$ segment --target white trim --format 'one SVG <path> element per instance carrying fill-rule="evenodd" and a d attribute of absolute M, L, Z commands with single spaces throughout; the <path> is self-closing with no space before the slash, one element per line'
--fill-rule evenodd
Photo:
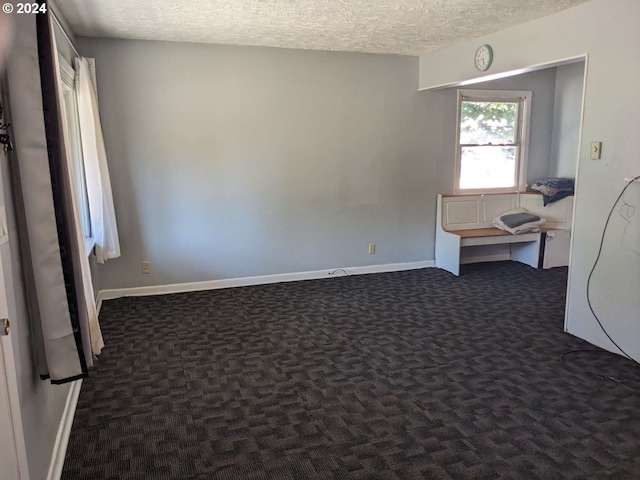
<path fill-rule="evenodd" d="M 64 410 L 58 430 L 47 477 L 47 480 L 59 480 L 61 476 L 72 426 L 78 400 L 81 389 L 82 379 L 71 383 Z"/>
<path fill-rule="evenodd" d="M 99 291 L 96 300 L 96 311 L 98 316 L 99 316 L 103 300 L 103 298 L 101 294 L 103 292 Z"/>
<path fill-rule="evenodd" d="M 457 87 L 462 87 L 510 77 L 545 69 L 576 63 L 584 60 L 589 55 L 585 53 L 552 61 L 536 64 L 526 67 L 473 78 L 461 81 L 444 83 L 431 86 L 419 86 L 417 91 L 433 91 Z M 424 55 L 418 57 L 421 59 Z"/>
<path fill-rule="evenodd" d="M 584 71 L 580 118 L 578 142 L 578 147 L 574 185 L 575 187 L 571 226 L 571 232 L 575 231 L 573 221 L 576 217 L 577 196 L 579 192 L 579 180 L 581 165 L 581 155 L 585 108 L 587 95 L 587 86 L 589 63 L 590 58 L 588 54 L 584 54 Z M 570 239 L 569 260 L 569 267 L 567 279 L 567 283 L 565 305 L 564 331 L 569 333 L 569 320 L 571 317 L 570 311 L 572 303 L 571 301 L 571 291 L 573 268 L 571 268 L 573 262 L 575 235 L 572 234 Z"/>
<path fill-rule="evenodd" d="M 500 100 L 509 101 L 513 102 L 519 98 L 532 96 L 532 91 L 516 90 L 498 90 L 476 89 L 458 89 L 461 95 L 465 101 L 481 101 L 485 100 L 494 102 Z"/>
<path fill-rule="evenodd" d="M 15 462 L 11 465 L 7 465 L 2 473 L 0 465 L 0 476 L 4 473 L 9 475 L 16 474 L 18 480 L 29 480 L 30 476 L 23 426 L 21 406 L 16 369 L 16 361 L 11 337 L 9 335 L 0 337 L 0 381 L 4 384 L 0 390 L 4 390 L 3 399 L 7 409 L 8 418 L 6 418 L 9 427 L 7 432 L 2 432 L 0 448 L 11 451 L 11 456 Z M 0 317 L 10 318 L 7 294 L 7 284 L 5 284 L 2 256 L 0 254 Z M 5 440 L 8 440 L 8 444 L 4 444 Z M 1 412 L 4 418 L 5 412 Z"/>
<path fill-rule="evenodd" d="M 463 94 L 463 90 L 458 89 L 456 96 L 456 123 L 455 146 L 455 163 L 453 183 L 453 190 L 454 194 L 459 195 L 460 193 L 460 187 L 459 189 L 461 170 L 461 150 L 460 145 L 461 105 Z"/>
<path fill-rule="evenodd" d="M 0 339 L 0 369 L 4 369 L 5 393 L 6 396 L 5 401 L 8 408 L 9 436 L 12 437 L 13 443 L 9 445 L 2 445 L 2 448 L 11 449 L 15 460 L 15 466 L 18 479 L 23 480 L 27 480 L 30 478 L 23 426 L 21 415 L 21 407 L 18 389 L 14 355 L 11 340 L 7 335 L 4 340 Z M 5 293 L 1 260 L 0 263 L 0 294 L 3 298 Z M 10 473 L 14 469 L 6 466 Z"/>
<path fill-rule="evenodd" d="M 97 303 L 100 307 L 103 300 L 119 298 L 125 296 L 138 296 L 157 295 L 227 288 L 266 284 L 326 278 L 334 276 L 344 276 L 343 270 L 352 275 L 400 271 L 434 267 L 435 260 L 424 261 L 341 268 L 336 268 L 321 270 L 246 277 L 185 283 L 126 288 L 100 290 L 97 299 Z"/>

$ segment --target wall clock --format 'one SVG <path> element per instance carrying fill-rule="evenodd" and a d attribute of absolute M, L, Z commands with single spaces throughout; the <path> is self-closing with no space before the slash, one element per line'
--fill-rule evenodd
<path fill-rule="evenodd" d="M 488 70 L 492 63 L 493 59 L 493 51 L 491 45 L 485 44 L 478 48 L 475 54 L 475 67 L 480 71 L 484 71 Z"/>

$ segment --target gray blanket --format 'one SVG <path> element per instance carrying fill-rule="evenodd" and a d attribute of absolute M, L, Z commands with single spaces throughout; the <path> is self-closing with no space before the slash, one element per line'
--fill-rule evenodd
<path fill-rule="evenodd" d="M 517 213 L 501 216 L 500 218 L 505 225 L 510 228 L 514 228 L 527 223 L 538 221 L 540 220 L 540 217 L 529 213 Z"/>

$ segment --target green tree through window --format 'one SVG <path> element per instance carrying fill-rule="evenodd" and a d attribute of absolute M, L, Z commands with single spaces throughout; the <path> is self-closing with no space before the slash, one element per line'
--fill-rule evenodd
<path fill-rule="evenodd" d="M 463 101 L 461 115 L 462 120 L 461 125 L 460 139 L 461 143 L 470 144 L 486 144 L 490 143 L 497 144 L 513 144 L 515 139 L 515 130 L 517 122 L 517 113 L 518 103 L 496 102 L 481 102 Z"/>

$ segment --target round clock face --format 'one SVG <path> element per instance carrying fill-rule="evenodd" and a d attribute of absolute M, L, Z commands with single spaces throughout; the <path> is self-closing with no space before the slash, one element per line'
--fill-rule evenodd
<path fill-rule="evenodd" d="M 475 64 L 476 68 L 480 71 L 486 71 L 491 65 L 493 58 L 493 51 L 490 45 L 485 44 L 478 48 L 475 54 Z"/>

